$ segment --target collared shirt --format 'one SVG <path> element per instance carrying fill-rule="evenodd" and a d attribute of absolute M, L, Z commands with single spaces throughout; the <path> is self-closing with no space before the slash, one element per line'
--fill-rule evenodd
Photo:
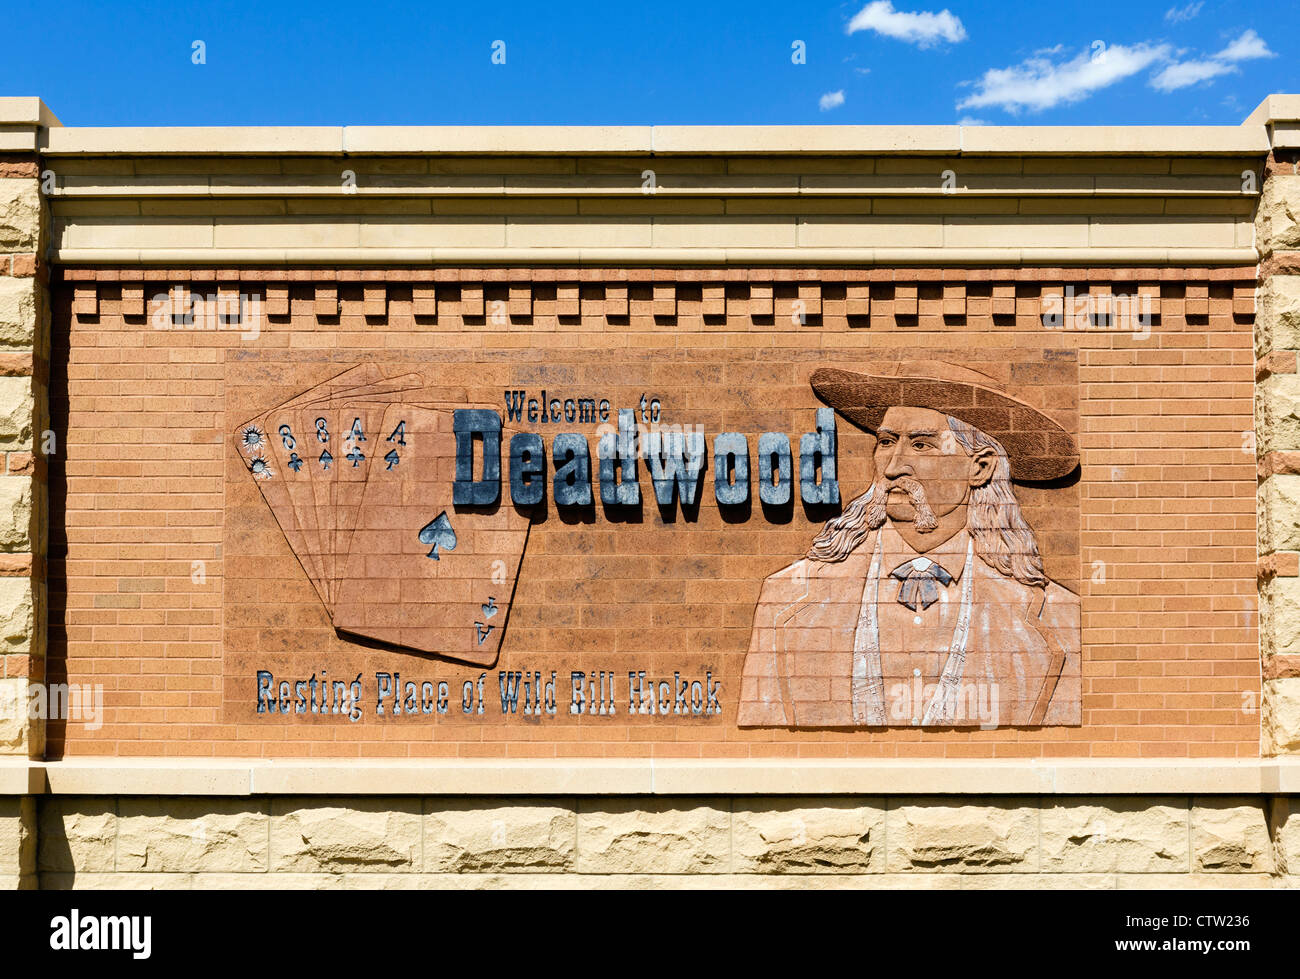
<path fill-rule="evenodd" d="M 940 562 L 953 579 L 928 609 L 909 610 L 896 601 L 901 583 L 889 573 L 918 554 L 886 523 L 879 535 L 881 553 L 876 579 L 880 661 L 887 726 L 913 727 L 920 723 L 949 657 L 960 614 L 964 575 L 970 574 L 971 605 L 959 703 L 949 724 L 968 727 L 1081 723 L 1080 612 L 1078 597 L 1052 581 L 1043 586 L 1022 584 L 975 555 L 967 572 L 963 555 L 971 537 L 964 530 L 923 556 Z M 858 727 L 879 725 L 880 720 L 866 721 L 854 709 L 854 660 L 876 535 L 874 531 L 841 563 L 803 559 L 766 578 L 756 610 L 742 677 L 738 723 L 743 726 Z"/>
<path fill-rule="evenodd" d="M 881 557 L 877 593 L 877 612 L 879 627 L 879 643 L 886 713 L 890 724 L 919 724 L 951 654 L 961 609 L 961 582 L 965 569 L 970 534 L 964 529 L 930 551 L 916 552 L 888 522 L 880 530 Z M 937 563 L 952 577 L 947 587 L 935 580 L 938 599 L 927 608 L 909 609 L 897 600 L 904 583 L 891 574 L 901 566 L 920 559 Z M 870 589 L 864 587 L 864 600 Z"/>

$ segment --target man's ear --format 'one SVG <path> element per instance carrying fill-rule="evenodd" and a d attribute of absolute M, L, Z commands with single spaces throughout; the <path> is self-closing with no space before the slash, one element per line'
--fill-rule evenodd
<path fill-rule="evenodd" d="M 969 483 L 971 487 L 979 487 L 988 483 L 992 477 L 996 462 L 996 451 L 990 447 L 985 447 L 976 451 L 971 458 L 970 478 Z"/>

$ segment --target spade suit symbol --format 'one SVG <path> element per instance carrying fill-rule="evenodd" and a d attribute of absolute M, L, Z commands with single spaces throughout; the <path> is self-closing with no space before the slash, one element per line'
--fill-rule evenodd
<path fill-rule="evenodd" d="M 423 544 L 432 545 L 427 557 L 440 561 L 438 550 L 440 546 L 447 551 L 455 550 L 457 538 L 445 510 L 419 532 L 418 539 Z"/>

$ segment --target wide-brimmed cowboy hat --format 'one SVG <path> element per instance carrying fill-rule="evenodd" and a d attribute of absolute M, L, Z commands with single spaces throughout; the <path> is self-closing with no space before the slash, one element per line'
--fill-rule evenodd
<path fill-rule="evenodd" d="M 1010 461 L 1012 479 L 1039 483 L 1071 474 L 1079 464 L 1077 442 L 1065 429 L 1038 409 L 1004 392 L 995 380 L 976 371 L 941 362 L 914 361 L 883 365 L 869 374 L 825 367 L 814 371 L 809 380 L 817 396 L 855 425 L 875 434 L 887 409 L 897 406 L 921 407 L 943 412 L 977 428 L 1004 446 Z"/>

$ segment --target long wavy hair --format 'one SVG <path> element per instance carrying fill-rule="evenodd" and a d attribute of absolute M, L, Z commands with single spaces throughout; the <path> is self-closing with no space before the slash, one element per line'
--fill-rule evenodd
<path fill-rule="evenodd" d="M 971 456 L 986 448 L 995 451 L 994 473 L 984 485 L 972 488 L 967 510 L 967 528 L 973 539 L 975 553 L 992 568 L 1026 585 L 1043 586 L 1048 582 L 1033 531 L 1023 517 L 1011 484 L 1010 461 L 1004 448 L 998 441 L 973 426 L 947 415 L 948 424 L 960 446 Z M 878 474 L 872 487 L 849 503 L 841 515 L 827 522 L 810 547 L 807 558 L 826 563 L 841 562 L 885 521 L 885 479 Z M 911 496 L 919 517 L 924 516 L 923 496 L 918 500 L 915 486 L 901 485 Z M 913 483 L 906 476 L 897 483 Z"/>

